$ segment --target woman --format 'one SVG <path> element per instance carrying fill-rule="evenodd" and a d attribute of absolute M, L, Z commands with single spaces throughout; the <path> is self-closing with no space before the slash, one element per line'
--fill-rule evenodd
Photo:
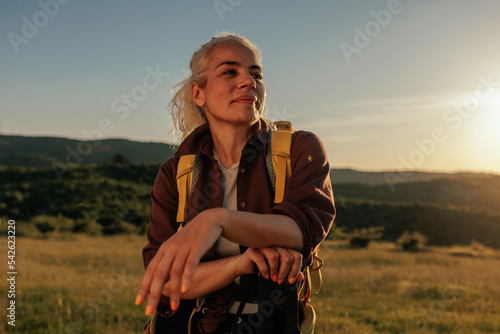
<path fill-rule="evenodd" d="M 213 38 L 194 53 L 190 63 L 191 75 L 182 82 L 172 101 L 172 115 L 184 137 L 175 156 L 162 165 L 151 193 L 152 203 L 148 233 L 149 244 L 142 250 L 146 271 L 135 304 L 141 304 L 149 293 L 146 314 L 159 313 L 163 315 L 165 326 L 171 329 L 176 326 L 183 332 L 192 313 L 194 299 L 204 297 L 204 310 L 193 318 L 192 332 L 212 333 L 227 330 L 234 321 L 235 305 L 243 301 L 249 306 L 256 305 L 254 266 L 263 278 L 282 284 L 285 280 L 291 283 L 304 278 L 301 272 L 302 260 L 309 261 L 313 250 L 326 236 L 333 221 L 335 212 L 329 176 L 329 166 L 323 146 L 315 135 L 301 131 L 294 133 L 291 145 L 292 173 L 287 183 L 283 202 L 277 205 L 273 201 L 273 189 L 266 171 L 266 147 L 270 126 L 263 114 L 266 96 L 260 52 L 254 44 L 244 38 L 230 34 L 223 34 Z M 199 175 L 190 196 L 185 227 L 176 233 L 178 225 L 176 221 L 178 198 L 176 175 L 179 157 L 187 154 L 197 154 L 201 156 Z M 250 314 L 256 309 L 244 306 L 243 313 Z"/>

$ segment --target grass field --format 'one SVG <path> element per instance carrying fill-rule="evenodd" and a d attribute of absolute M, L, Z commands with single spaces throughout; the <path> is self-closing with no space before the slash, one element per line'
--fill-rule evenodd
<path fill-rule="evenodd" d="M 425 252 L 405 253 L 397 250 L 390 244 L 375 245 L 367 250 L 344 249 L 326 243 L 321 253 L 326 262 L 323 271 L 324 284 L 319 295 L 313 299 L 318 316 L 317 333 L 500 333 L 500 258 L 497 252 L 479 248 L 432 248 Z M 8 326 L 4 312 L 0 332 L 64 334 L 62 333 L 141 333 L 141 327 L 146 318 L 143 314 L 145 308 L 134 306 L 134 300 L 143 272 L 141 250 L 145 242 L 144 237 L 134 236 L 94 237 L 71 235 L 44 240 L 18 237 L 16 241 L 16 327 Z M 8 288 L 6 282 L 7 263 L 6 238 L 0 242 L 5 257 L 0 288 L 0 306 L 5 313 Z"/>

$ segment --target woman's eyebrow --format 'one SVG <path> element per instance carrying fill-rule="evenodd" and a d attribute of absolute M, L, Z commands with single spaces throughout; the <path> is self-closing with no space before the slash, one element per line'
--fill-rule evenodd
<path fill-rule="evenodd" d="M 260 71 L 261 72 L 263 71 L 261 67 L 257 65 L 253 65 L 249 67 L 251 68 L 249 69 L 255 69 Z"/>
<path fill-rule="evenodd" d="M 240 62 L 234 61 L 225 61 L 221 63 L 214 69 L 220 68 L 219 67 L 224 65 L 235 66 L 241 67 L 242 66 Z M 252 65 L 251 64 L 250 69 L 256 69 L 260 71 L 262 71 L 262 69 L 260 66 L 256 65 Z"/>
<path fill-rule="evenodd" d="M 240 63 L 236 61 L 225 61 L 221 63 L 216 67 L 216 69 L 221 66 L 225 65 L 236 66 L 241 66 L 241 63 Z"/>

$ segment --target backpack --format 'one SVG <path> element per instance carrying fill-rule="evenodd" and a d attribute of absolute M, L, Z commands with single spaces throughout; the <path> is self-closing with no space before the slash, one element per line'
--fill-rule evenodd
<path fill-rule="evenodd" d="M 266 166 L 271 183 L 275 192 L 274 204 L 281 203 L 283 199 L 287 180 L 291 174 L 291 159 L 290 150 L 292 135 L 294 131 L 290 122 L 286 121 L 279 121 L 274 123 L 277 129 L 272 131 L 270 144 L 267 145 L 266 158 Z M 304 312 L 304 320 L 300 328 L 300 334 L 313 334 L 316 321 L 316 315 L 314 309 L 311 304 L 311 297 L 319 292 L 322 282 L 321 268 L 323 264 L 322 260 L 318 255 L 318 247 L 313 251 L 312 262 L 306 269 L 304 274 L 305 278 L 301 287 L 298 293 L 298 300 Z M 199 164 L 196 154 L 181 156 L 178 165 L 176 178 L 179 197 L 176 221 L 180 224 L 178 230 L 182 229 L 182 224 L 185 220 L 185 216 L 190 195 L 197 178 Z M 145 334 L 152 333 L 149 325 L 146 329 Z M 190 333 L 191 323 L 191 318 L 188 327 Z M 191 316 L 198 310 L 195 307 Z M 197 301 L 198 306 L 200 302 L 200 297 Z M 150 326 L 153 321 L 149 321 Z"/>

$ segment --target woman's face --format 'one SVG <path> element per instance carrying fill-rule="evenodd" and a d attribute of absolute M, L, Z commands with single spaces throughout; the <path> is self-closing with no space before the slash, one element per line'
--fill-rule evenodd
<path fill-rule="evenodd" d="M 260 118 L 265 101 L 266 92 L 263 82 L 263 73 L 260 61 L 254 53 L 243 45 L 233 41 L 219 43 L 213 51 L 205 86 L 202 88 L 194 83 L 191 90 L 195 103 L 203 109 L 207 117 L 209 124 L 215 124 L 219 122 L 237 124 L 253 124 Z"/>

